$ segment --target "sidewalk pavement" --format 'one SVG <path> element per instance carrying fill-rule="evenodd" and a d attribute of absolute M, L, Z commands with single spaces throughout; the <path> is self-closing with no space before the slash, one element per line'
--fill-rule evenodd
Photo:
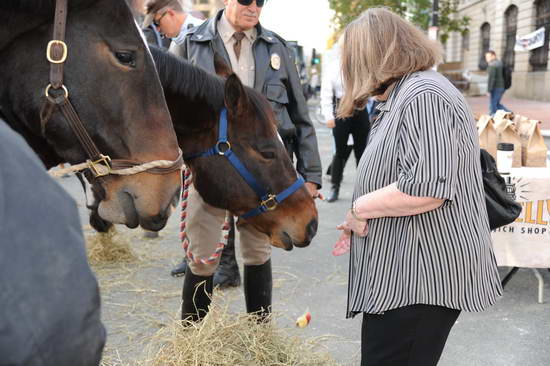
<path fill-rule="evenodd" d="M 531 119 L 540 120 L 542 123 L 541 130 L 550 130 L 550 102 L 543 102 L 530 100 L 526 100 L 509 97 L 505 94 L 502 100 L 502 104 L 515 113 L 526 116 Z M 475 115 L 488 114 L 489 112 L 489 96 L 480 96 L 478 97 L 467 97 L 466 99 L 470 105 Z"/>

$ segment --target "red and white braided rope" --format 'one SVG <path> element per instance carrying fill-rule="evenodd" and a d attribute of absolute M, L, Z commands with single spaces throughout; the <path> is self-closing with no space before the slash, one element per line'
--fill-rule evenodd
<path fill-rule="evenodd" d="M 220 256 L 227 242 L 229 231 L 229 218 L 227 215 L 221 229 L 222 231 L 222 239 L 217 245 L 215 252 L 207 258 L 199 258 L 194 256 L 188 248 L 190 243 L 186 231 L 186 220 L 187 214 L 186 209 L 188 204 L 189 188 L 192 181 L 192 177 L 190 169 L 186 167 L 182 171 L 182 183 L 181 206 L 180 233 L 180 239 L 187 258 L 196 263 L 209 264 L 215 262 Z"/>

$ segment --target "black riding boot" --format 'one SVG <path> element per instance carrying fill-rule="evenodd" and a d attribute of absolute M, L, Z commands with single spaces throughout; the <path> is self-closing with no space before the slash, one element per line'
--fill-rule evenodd
<path fill-rule="evenodd" d="M 179 277 L 183 276 L 186 272 L 188 266 L 187 263 L 187 259 L 185 256 L 180 263 L 173 269 L 172 268 L 171 275 L 174 277 Z"/>
<path fill-rule="evenodd" d="M 257 313 L 263 321 L 271 312 L 272 296 L 272 288 L 273 284 L 272 279 L 272 275 L 271 260 L 268 260 L 267 262 L 261 265 L 244 265 L 244 290 L 247 313 Z"/>
<path fill-rule="evenodd" d="M 239 287 L 241 282 L 239 270 L 235 254 L 235 227 L 234 218 L 230 217 L 229 224 L 230 228 L 228 236 L 227 244 L 223 250 L 220 260 L 220 263 L 214 275 L 214 286 L 219 286 L 220 288 L 231 287 Z"/>
<path fill-rule="evenodd" d="M 208 312 L 208 306 L 210 305 L 213 288 L 213 276 L 198 276 L 193 274 L 191 270 L 188 270 L 185 276 L 182 294 L 182 303 L 181 320 L 190 320 L 196 322 L 202 320 Z"/>
<path fill-rule="evenodd" d="M 345 160 L 341 158 L 334 154 L 333 160 L 331 166 L 331 180 L 332 186 L 331 191 L 327 200 L 327 202 L 333 202 L 338 200 L 340 186 L 343 176 L 343 171 L 345 163 Z"/>

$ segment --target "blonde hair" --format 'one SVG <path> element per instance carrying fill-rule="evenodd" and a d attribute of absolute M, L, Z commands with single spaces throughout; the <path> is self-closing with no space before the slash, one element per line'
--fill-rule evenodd
<path fill-rule="evenodd" d="M 344 90 L 344 95 L 338 108 L 338 118 L 350 117 L 356 109 L 361 109 L 365 107 L 369 97 L 383 94 L 390 84 L 409 73 L 426 70 L 432 67 L 442 59 L 442 49 L 439 43 L 428 39 L 422 31 L 396 14 L 384 8 L 370 8 L 359 17 L 347 26 L 345 30 L 341 56 Z"/>

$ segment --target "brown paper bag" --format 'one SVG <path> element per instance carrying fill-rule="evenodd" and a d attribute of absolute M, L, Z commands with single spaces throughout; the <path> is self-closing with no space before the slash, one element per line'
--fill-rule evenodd
<path fill-rule="evenodd" d="M 497 136 L 497 143 L 510 143 L 514 144 L 513 162 L 512 167 L 516 168 L 522 166 L 522 149 L 521 140 L 519 135 L 516 129 L 516 125 L 513 121 L 506 119 L 500 119 L 495 125 Z"/>
<path fill-rule="evenodd" d="M 496 110 L 498 111 L 494 114 L 493 119 L 495 122 L 501 120 L 505 119 L 512 120 L 514 119 L 514 115 L 513 112 L 507 112 L 503 110 Z"/>
<path fill-rule="evenodd" d="M 547 152 L 548 150 L 540 130 L 540 121 L 532 120 L 521 121 L 518 129 L 522 145 L 522 165 L 525 167 L 546 167 L 547 157 Z"/>
<path fill-rule="evenodd" d="M 477 124 L 478 130 L 480 148 L 487 150 L 496 160 L 496 155 L 497 135 L 493 121 L 491 117 L 487 115 L 482 115 L 479 119 Z"/>

